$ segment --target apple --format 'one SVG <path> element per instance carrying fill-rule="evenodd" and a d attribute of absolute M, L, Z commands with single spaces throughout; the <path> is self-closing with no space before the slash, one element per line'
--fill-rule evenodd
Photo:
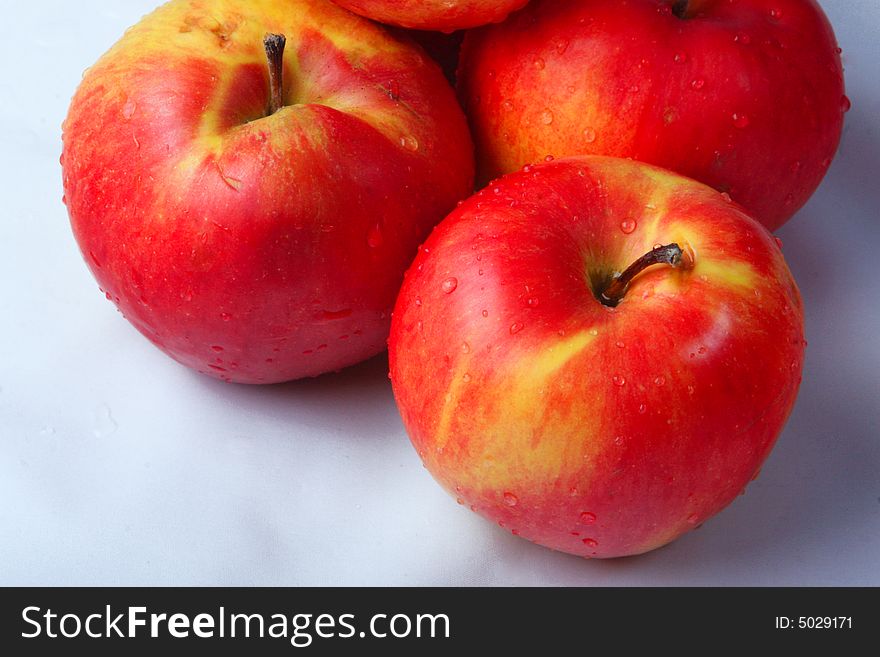
<path fill-rule="evenodd" d="M 338 4 L 358 14 L 377 21 L 414 29 L 450 32 L 502 21 L 512 12 L 524 6 L 529 0 L 333 0 Z"/>
<path fill-rule="evenodd" d="M 318 375 L 362 361 L 384 350 L 393 305 L 405 269 L 433 225 L 473 189 L 473 153 L 466 120 L 439 68 L 419 48 L 390 37 L 384 29 L 325 0 L 172 0 L 136 25 L 86 74 L 72 102 L 64 128 L 62 165 L 66 200 L 75 237 L 100 286 L 138 330 L 176 360 L 208 375 L 240 383 L 271 383 Z"/>
<path fill-rule="evenodd" d="M 615 557 L 652 551 L 694 528 L 727 506 L 757 474 L 792 410 L 800 383 L 805 345 L 800 294 L 773 235 L 725 195 L 702 184 L 645 164 L 617 158 L 584 156 L 543 163 L 499 179 L 451 213 L 431 235 L 408 272 L 394 311 L 389 346 L 392 385 L 408 434 L 430 473 L 461 503 L 519 536 L 548 547 L 584 557 Z"/>
<path fill-rule="evenodd" d="M 632 0 L 623 3 L 604 0 L 536 0 L 504 23 L 467 34 L 458 81 L 477 145 L 478 177 L 483 182 L 546 156 L 593 154 L 632 158 L 668 168 L 728 193 L 772 231 L 779 227 L 805 203 L 821 182 L 838 147 L 845 113 L 851 104 L 845 95 L 841 60 L 831 25 L 815 0 Z"/>

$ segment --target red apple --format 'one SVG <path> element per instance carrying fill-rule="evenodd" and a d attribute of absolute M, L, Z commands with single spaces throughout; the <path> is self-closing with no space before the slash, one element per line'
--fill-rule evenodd
<path fill-rule="evenodd" d="M 671 169 L 727 192 L 772 231 L 783 224 L 807 201 L 822 180 L 836 151 L 849 102 L 845 96 L 841 61 L 832 28 L 815 0 L 632 0 L 623 3 L 604 0 L 537 0 L 502 24 L 470 33 L 464 43 L 459 81 L 477 145 L 478 172 L 483 182 L 549 155 L 595 154 L 630 157 Z"/>
<path fill-rule="evenodd" d="M 174 359 L 205 373 L 234 382 L 271 383 L 315 375 L 356 363 L 382 351 L 403 272 L 432 226 L 472 189 L 473 157 L 466 121 L 442 72 L 416 47 L 398 42 L 381 28 L 324 0 L 219 0 L 209 3 L 174 0 L 140 22 L 88 72 L 73 100 L 64 131 L 63 174 L 66 199 L 75 236 L 101 287 L 139 330 Z M 263 39 L 268 32 L 287 36 L 287 48 L 276 38 L 268 65 Z"/>
<path fill-rule="evenodd" d="M 360 15 L 382 22 L 408 28 L 449 32 L 475 27 L 504 20 L 510 13 L 524 6 L 529 0 L 333 0 L 338 4 Z"/>
<path fill-rule="evenodd" d="M 392 383 L 407 431 L 430 473 L 461 503 L 524 538 L 564 552 L 591 557 L 634 555 L 662 546 L 708 519 L 730 503 L 759 471 L 793 407 L 800 381 L 805 346 L 801 297 L 772 234 L 721 193 L 672 173 L 630 160 L 589 156 L 530 167 L 497 181 L 458 208 L 433 232 L 407 275 L 395 309 L 389 345 Z"/>

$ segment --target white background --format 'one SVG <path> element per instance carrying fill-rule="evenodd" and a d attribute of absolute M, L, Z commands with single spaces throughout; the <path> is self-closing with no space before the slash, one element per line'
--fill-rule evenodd
<path fill-rule="evenodd" d="M 21 3 L 4 0 L 0 51 L 0 584 L 9 585 L 366 585 L 880 585 L 880 331 L 880 148 L 878 88 L 880 5 L 876 0 L 824 0 L 844 51 L 849 94 L 853 102 L 839 156 L 814 200 L 781 231 L 786 255 L 804 294 L 809 344 L 804 382 L 796 410 L 759 480 L 726 511 L 672 545 L 642 557 L 598 563 L 558 554 L 518 539 L 454 504 L 421 466 L 402 429 L 381 358 L 338 375 L 264 389 L 225 385 L 187 371 L 159 352 L 129 326 L 99 292 L 75 245 L 61 201 L 60 126 L 80 75 L 132 24 L 157 4 L 154 0 L 37 0 Z"/>

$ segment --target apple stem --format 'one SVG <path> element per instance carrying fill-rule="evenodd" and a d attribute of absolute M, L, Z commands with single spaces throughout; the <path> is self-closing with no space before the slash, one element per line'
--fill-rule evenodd
<path fill-rule="evenodd" d="M 267 34 L 264 39 L 264 45 L 268 61 L 269 69 L 270 95 L 268 114 L 271 116 L 280 110 L 284 106 L 283 91 L 283 56 L 286 43 L 286 36 L 278 34 Z"/>
<path fill-rule="evenodd" d="M 641 257 L 633 263 L 623 272 L 615 275 L 605 289 L 601 292 L 599 300 L 606 306 L 615 307 L 622 301 L 633 279 L 650 266 L 658 264 L 665 264 L 677 268 L 682 264 L 683 256 L 682 250 L 678 244 L 674 243 L 664 246 L 659 246 Z"/>

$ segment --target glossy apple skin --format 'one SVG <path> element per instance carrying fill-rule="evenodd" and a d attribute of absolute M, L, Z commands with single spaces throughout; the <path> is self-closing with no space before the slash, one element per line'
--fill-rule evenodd
<path fill-rule="evenodd" d="M 380 22 L 416 29 L 448 32 L 475 27 L 502 21 L 512 12 L 524 6 L 529 0 L 334 0 L 340 5 L 358 14 Z"/>
<path fill-rule="evenodd" d="M 430 473 L 462 504 L 520 536 L 550 548 L 586 557 L 613 557 L 638 554 L 661 546 L 704 522 L 731 502 L 758 472 L 792 409 L 800 382 L 805 347 L 801 298 L 777 244 L 767 230 L 715 190 L 671 173 L 631 161 L 592 156 L 543 164 L 498 180 L 456 209 L 433 233 L 408 272 L 395 309 L 389 345 L 392 382 L 405 427 Z M 624 268 L 658 244 L 678 243 L 688 255 L 689 265 L 678 269 L 658 264 L 635 279 L 623 301 L 614 309 L 598 302 L 591 283 Z"/>
<path fill-rule="evenodd" d="M 818 4 L 812 0 L 692 0 L 693 17 L 682 20 L 671 12 L 672 1 L 634 0 L 624 3 L 601 0 L 537 0 L 504 23 L 467 34 L 458 81 L 477 145 L 478 178 L 485 181 L 547 156 L 590 154 L 629 157 L 677 171 L 730 194 L 772 231 L 779 227 L 805 203 L 821 182 L 837 149 L 849 101 L 845 97 L 841 60 L 832 28 Z"/>
<path fill-rule="evenodd" d="M 390 37 L 379 27 L 324 0 L 174 0 L 141 21 L 88 72 L 74 98 L 64 127 L 63 172 L 65 194 L 75 237 L 100 286 L 138 330 L 179 362 L 216 378 L 243 383 L 271 383 L 317 375 L 359 362 L 384 350 L 393 304 L 405 269 L 433 225 L 472 190 L 473 156 L 466 121 L 441 71 L 418 49 Z M 285 33 L 285 109 L 267 118 L 268 68 L 262 42 L 266 32 Z"/>

